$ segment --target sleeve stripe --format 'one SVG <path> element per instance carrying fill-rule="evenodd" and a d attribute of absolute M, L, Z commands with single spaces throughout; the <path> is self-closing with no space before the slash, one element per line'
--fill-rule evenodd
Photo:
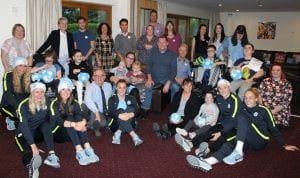
<path fill-rule="evenodd" d="M 275 126 L 274 118 L 272 113 L 267 107 L 260 105 L 258 106 L 266 110 L 269 116 L 270 121 L 271 119 L 272 125 L 274 128 Z"/>
<path fill-rule="evenodd" d="M 21 102 L 18 107 L 17 111 L 19 118 L 20 122 L 24 121 L 22 120 L 23 118 L 22 117 L 21 108 L 24 103 L 30 99 L 28 98 L 27 98 L 22 101 Z"/>
<path fill-rule="evenodd" d="M 57 98 L 56 98 L 51 102 L 50 107 L 51 115 L 54 116 L 55 114 L 54 107 L 53 109 L 54 104 L 57 100 Z"/>
<path fill-rule="evenodd" d="M 238 108 L 238 100 L 236 96 L 232 95 L 231 96 L 234 100 L 234 111 L 232 115 L 233 118 L 236 116 Z"/>

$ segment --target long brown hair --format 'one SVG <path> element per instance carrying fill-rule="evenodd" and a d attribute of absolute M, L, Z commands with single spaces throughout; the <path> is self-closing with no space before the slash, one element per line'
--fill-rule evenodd
<path fill-rule="evenodd" d="M 62 97 L 61 98 L 60 94 L 58 94 L 58 98 L 59 108 L 60 113 L 65 116 L 73 116 L 74 104 L 73 106 L 74 102 L 74 98 L 71 92 L 69 99 L 68 97 L 66 104 L 67 104 L 67 106 L 68 110 L 66 112 L 64 108 L 64 103 Z"/>
<path fill-rule="evenodd" d="M 13 84 L 14 92 L 20 94 L 24 92 L 26 93 L 30 93 L 30 85 L 31 81 L 30 76 L 31 76 L 30 72 L 26 72 L 22 75 L 19 75 L 16 68 L 14 68 L 13 71 L 13 77 L 12 75 L 13 79 L 12 80 Z M 24 88 L 21 87 L 23 86 Z"/>
<path fill-rule="evenodd" d="M 248 92 L 252 92 L 255 96 L 257 100 L 257 104 L 263 105 L 262 104 L 262 98 L 257 88 L 251 87 L 253 88 L 250 88 L 244 93 Z"/>
<path fill-rule="evenodd" d="M 173 26 L 173 30 L 172 31 L 174 36 L 176 36 L 177 32 L 175 30 L 175 26 L 173 22 L 174 21 L 167 21 L 166 25 L 165 26 L 165 31 L 164 35 L 167 36 L 168 36 L 168 31 L 167 27 L 169 23 Z"/>

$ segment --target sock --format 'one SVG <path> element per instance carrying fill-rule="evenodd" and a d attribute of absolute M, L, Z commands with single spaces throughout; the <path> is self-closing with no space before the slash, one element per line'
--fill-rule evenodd
<path fill-rule="evenodd" d="M 121 135 L 121 130 L 118 130 L 114 133 L 115 137 L 120 137 Z"/>
<path fill-rule="evenodd" d="M 215 157 L 208 157 L 210 158 L 206 158 L 205 161 L 211 165 L 213 165 L 219 162 Z"/>
<path fill-rule="evenodd" d="M 136 134 L 131 138 L 134 140 L 138 140 L 139 138 L 140 137 Z"/>
<path fill-rule="evenodd" d="M 236 145 L 235 149 L 239 154 L 243 155 L 243 148 L 244 142 L 238 140 Z"/>

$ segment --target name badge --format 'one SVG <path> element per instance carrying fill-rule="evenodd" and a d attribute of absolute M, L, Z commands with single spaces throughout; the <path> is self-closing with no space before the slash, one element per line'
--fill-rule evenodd
<path fill-rule="evenodd" d="M 85 39 L 88 39 L 88 36 L 85 36 Z"/>

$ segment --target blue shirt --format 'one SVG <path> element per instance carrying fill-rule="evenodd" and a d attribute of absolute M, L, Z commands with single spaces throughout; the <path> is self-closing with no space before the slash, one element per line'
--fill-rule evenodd
<path fill-rule="evenodd" d="M 152 75 L 151 76 L 155 84 L 160 83 L 165 84 L 168 80 L 173 81 L 175 81 L 175 79 L 177 72 L 177 59 L 176 54 L 168 49 L 163 53 L 160 52 L 159 49 L 153 49 L 150 54 L 149 57 L 147 64 L 147 72 Z"/>
<path fill-rule="evenodd" d="M 44 70 L 48 70 L 52 72 L 56 75 L 57 72 L 60 71 L 61 71 L 61 67 L 57 64 L 52 64 L 50 67 L 50 68 Z M 37 67 L 41 67 L 46 64 L 44 62 L 40 62 L 35 65 Z"/>
<path fill-rule="evenodd" d="M 179 58 L 177 58 L 177 76 L 175 77 L 188 78 L 190 76 L 191 72 L 190 64 L 188 59 L 183 59 L 185 60 L 181 62 Z"/>
<path fill-rule="evenodd" d="M 231 40 L 232 37 L 229 37 L 223 41 L 221 46 L 220 47 L 217 51 L 217 56 L 220 56 L 224 49 L 228 49 L 228 67 L 232 67 L 235 62 L 236 61 L 244 57 L 243 51 L 243 47 L 241 43 L 241 40 L 237 40 L 237 45 L 235 46 L 234 47 L 231 41 Z"/>
<path fill-rule="evenodd" d="M 91 47 L 90 43 L 91 41 L 95 41 L 95 36 L 91 31 L 87 30 L 83 32 L 79 31 L 74 32 L 73 35 L 74 42 L 76 43 L 77 47 L 77 49 L 81 50 L 81 51 L 84 57 L 86 55 Z"/>
<path fill-rule="evenodd" d="M 121 109 L 126 110 L 127 109 L 127 105 L 125 100 L 119 100 L 117 109 Z"/>
<path fill-rule="evenodd" d="M 98 85 L 94 82 L 92 82 L 86 89 L 85 93 L 84 102 L 90 110 L 94 113 L 99 112 L 103 113 L 103 107 L 101 90 L 99 85 Z M 108 101 L 109 98 L 112 94 L 112 87 L 110 83 L 106 82 L 104 82 L 102 86 L 104 93 L 106 101 Z"/>

